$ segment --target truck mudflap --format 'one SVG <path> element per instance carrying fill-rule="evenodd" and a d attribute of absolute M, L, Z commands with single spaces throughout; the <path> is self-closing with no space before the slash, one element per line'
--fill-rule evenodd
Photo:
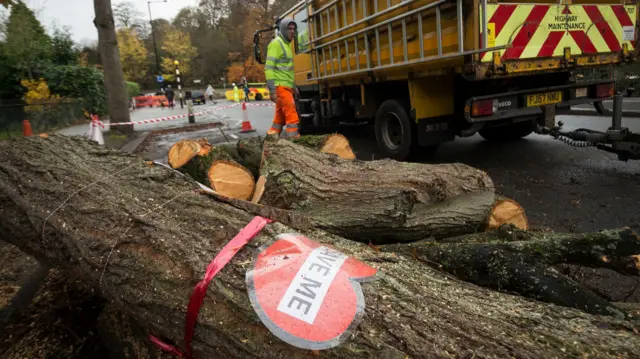
<path fill-rule="evenodd" d="M 511 44 L 509 48 L 499 51 L 503 62 L 508 61 L 565 56 L 565 51 L 569 51 L 571 55 L 589 55 L 619 52 L 626 46 L 628 51 L 633 51 L 634 47 L 637 6 L 633 5 L 607 4 L 591 5 L 580 4 L 576 5 L 554 4 L 499 4 L 487 4 L 487 47 L 491 47 Z M 481 55 L 481 62 L 493 62 L 493 54 L 485 53 Z M 483 15 L 480 10 L 480 23 L 482 23 Z"/>
<path fill-rule="evenodd" d="M 560 108 L 606 100 L 612 98 L 614 94 L 615 84 L 610 80 L 606 80 L 549 87 L 544 87 L 469 98 L 465 103 L 464 112 L 466 121 L 473 123 L 514 119 L 525 117 L 543 116 L 543 107 L 552 106 Z"/>

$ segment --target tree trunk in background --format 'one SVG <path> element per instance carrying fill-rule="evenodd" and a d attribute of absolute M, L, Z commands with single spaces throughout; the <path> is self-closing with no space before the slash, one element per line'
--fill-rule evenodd
<path fill-rule="evenodd" d="M 111 4 L 111 0 L 94 0 L 95 17 L 94 24 L 98 30 L 100 54 L 104 72 L 104 80 L 108 95 L 108 110 L 110 117 L 111 123 L 130 122 L 128 94 L 123 73 L 118 46 L 115 27 Z M 123 129 L 123 126 L 118 126 L 117 129 Z M 129 130 L 133 129 L 127 126 Z"/>
<path fill-rule="evenodd" d="M 60 267 L 73 268 L 111 304 L 142 327 L 132 331 L 152 334 L 181 344 L 187 303 L 195 285 L 201 279 L 207 264 L 254 216 L 203 194 L 195 182 L 164 167 L 150 165 L 141 158 L 99 146 L 79 138 L 52 135 L 48 138 L 27 137 L 14 141 L 0 141 L 0 239 L 15 244 L 24 251 Z M 640 345 L 640 336 L 633 332 L 637 322 L 587 314 L 583 312 L 497 292 L 464 282 L 426 266 L 412 255 L 378 252 L 365 244 L 347 240 L 317 229 L 302 231 L 306 236 L 361 260 L 382 272 L 377 280 L 362 284 L 365 309 L 363 320 L 344 344 L 320 353 L 296 348 L 276 338 L 261 322 L 250 304 L 245 279 L 258 247 L 273 242 L 275 235 L 297 231 L 287 224 L 273 223 L 266 226 L 212 281 L 200 313 L 194 339 L 195 358 L 379 358 L 394 359 L 417 358 L 632 358 Z M 128 337 L 117 316 L 110 326 L 119 331 L 112 341 Z"/>

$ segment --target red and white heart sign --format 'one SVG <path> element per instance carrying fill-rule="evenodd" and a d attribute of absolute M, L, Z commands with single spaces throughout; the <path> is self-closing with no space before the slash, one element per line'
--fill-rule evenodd
<path fill-rule="evenodd" d="M 337 346 L 347 339 L 351 330 L 356 328 L 364 313 L 365 304 L 360 282 L 370 280 L 376 274 L 377 270 L 328 246 L 324 246 L 299 234 L 284 234 L 277 237 L 275 242 L 268 246 L 261 248 L 255 262 L 254 268 L 248 272 L 246 278 L 250 300 L 254 309 L 262 321 L 272 333 L 284 341 L 297 347 L 314 350 L 327 349 Z"/>

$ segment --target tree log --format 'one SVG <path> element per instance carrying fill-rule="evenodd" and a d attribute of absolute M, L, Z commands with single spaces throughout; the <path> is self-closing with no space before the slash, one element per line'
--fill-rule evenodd
<path fill-rule="evenodd" d="M 186 307 L 194 286 L 201 278 L 208 263 L 233 236 L 252 219 L 252 215 L 203 194 L 192 180 L 161 166 L 151 166 L 138 157 L 101 147 L 84 140 L 51 135 L 48 139 L 28 137 L 13 141 L 0 141 L 0 239 L 13 243 L 35 257 L 62 267 L 73 267 L 113 305 L 132 317 L 150 333 L 180 344 L 183 335 Z M 503 294 L 450 278 L 408 256 L 373 251 L 369 246 L 332 235 L 312 228 L 303 234 L 325 245 L 329 245 L 378 269 L 381 273 L 377 280 L 362 284 L 365 309 L 362 321 L 345 343 L 322 352 L 324 358 L 498 358 L 633 357 L 640 346 L 640 336 L 634 333 L 633 322 L 604 316 L 598 317 L 579 311 Z M 281 222 L 268 225 L 218 274 L 211 284 L 198 319 L 194 341 L 195 358 L 317 358 L 318 352 L 299 349 L 280 341 L 260 322 L 248 299 L 245 277 L 258 247 L 273 242 L 274 235 L 295 231 Z"/>
<path fill-rule="evenodd" d="M 199 140 L 183 140 L 176 143 L 170 148 L 168 155 L 168 164 L 173 168 L 178 170 L 183 173 L 188 174 L 197 181 L 210 186 L 209 177 L 209 170 L 213 163 L 220 160 L 231 161 L 238 161 L 240 158 L 235 150 L 234 146 L 212 146 L 204 139 Z"/>
<path fill-rule="evenodd" d="M 486 173 L 463 164 L 430 165 L 383 160 L 370 162 L 345 160 L 309 149 L 281 139 L 277 143 L 265 141 L 265 158 L 260 172 L 266 179 L 265 191 L 261 203 L 278 208 L 298 211 L 316 219 L 319 228 L 355 240 L 374 243 L 415 241 L 430 237 L 442 238 L 476 232 L 485 230 L 496 198 L 493 183 Z"/>
<path fill-rule="evenodd" d="M 355 156 L 347 138 L 339 134 L 334 134 L 330 135 L 306 135 L 292 141 L 297 144 L 324 153 L 334 154 L 341 158 L 348 159 L 355 159 Z M 237 144 L 237 152 L 241 158 L 238 162 L 247 167 L 258 179 L 262 163 L 263 153 L 263 149 L 265 138 L 259 137 L 253 137 L 239 140 Z"/>
<path fill-rule="evenodd" d="M 640 252 L 640 238 L 629 229 L 619 229 L 585 234 L 568 234 L 548 232 L 520 232 L 521 238 L 516 241 L 509 241 L 498 231 L 470 235 L 460 238 L 449 238 L 446 243 L 418 242 L 402 245 L 382 246 L 383 250 L 413 254 L 427 264 L 453 274 L 459 279 L 475 283 L 486 287 L 515 292 L 525 296 L 565 306 L 574 307 L 595 314 L 622 315 L 615 307 L 585 287 L 563 275 L 550 266 L 563 263 L 602 267 L 606 265 L 605 257 L 626 257 Z"/>

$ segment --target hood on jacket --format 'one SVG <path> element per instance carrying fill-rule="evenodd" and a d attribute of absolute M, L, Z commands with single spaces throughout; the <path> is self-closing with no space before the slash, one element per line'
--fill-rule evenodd
<path fill-rule="evenodd" d="M 296 28 L 297 30 L 297 25 L 292 18 L 285 18 L 280 21 L 279 26 L 279 35 L 285 42 L 286 43 L 290 43 L 286 36 L 287 31 L 289 24 L 294 23 L 295 26 L 296 24 Z"/>

